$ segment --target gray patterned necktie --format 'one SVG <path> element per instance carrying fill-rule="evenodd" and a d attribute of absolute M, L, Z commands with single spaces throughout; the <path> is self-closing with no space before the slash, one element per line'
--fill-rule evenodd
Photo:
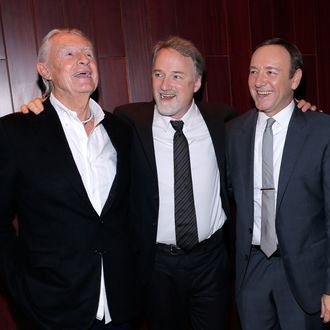
<path fill-rule="evenodd" d="M 269 118 L 263 135 L 262 148 L 262 198 L 261 221 L 261 239 L 260 246 L 262 251 L 269 257 L 277 250 L 275 219 L 275 192 L 273 172 L 273 137 L 272 126 L 275 122 L 274 118 Z"/>
<path fill-rule="evenodd" d="M 183 125 L 183 121 L 171 121 L 171 124 L 176 131 L 174 135 L 173 142 L 174 170 L 174 187 L 175 209 L 175 222 L 177 246 L 187 251 L 194 247 L 198 242 L 198 236 L 196 216 L 194 202 L 192 181 L 188 142 L 182 131 Z"/>

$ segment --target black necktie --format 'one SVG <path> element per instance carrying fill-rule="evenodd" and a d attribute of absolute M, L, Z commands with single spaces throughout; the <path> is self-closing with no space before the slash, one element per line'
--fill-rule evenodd
<path fill-rule="evenodd" d="M 171 121 L 171 123 L 176 132 L 175 131 L 173 142 L 174 170 L 174 187 L 175 209 L 175 220 L 177 245 L 183 249 L 188 251 L 198 243 L 198 237 L 196 217 L 194 202 L 192 182 L 191 171 L 188 142 L 182 131 L 183 125 L 183 121 Z"/>

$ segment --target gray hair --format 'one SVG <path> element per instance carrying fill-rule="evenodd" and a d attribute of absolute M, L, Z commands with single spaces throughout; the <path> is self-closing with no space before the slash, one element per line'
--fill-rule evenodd
<path fill-rule="evenodd" d="M 56 35 L 64 33 L 72 34 L 80 36 L 92 43 L 88 37 L 81 31 L 78 29 L 71 29 L 65 28 L 67 29 L 54 29 L 49 32 L 48 33 L 43 39 L 40 46 L 37 59 L 39 63 L 40 62 L 48 63 L 51 43 L 51 39 Z M 53 87 L 52 83 L 53 82 L 42 77 L 43 84 L 45 88 L 43 95 L 44 98 L 50 95 L 51 92 Z"/>
<path fill-rule="evenodd" d="M 190 57 L 193 61 L 195 72 L 195 77 L 202 77 L 205 70 L 205 62 L 203 57 L 200 52 L 191 41 L 182 38 L 177 36 L 173 36 L 164 41 L 160 41 L 154 46 L 152 56 L 152 64 L 154 65 L 158 52 L 162 49 L 170 48 L 175 50 L 185 57 Z"/>

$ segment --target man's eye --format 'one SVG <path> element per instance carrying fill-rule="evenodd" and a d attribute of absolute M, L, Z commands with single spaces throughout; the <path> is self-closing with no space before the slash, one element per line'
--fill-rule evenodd
<path fill-rule="evenodd" d="M 163 76 L 163 74 L 159 72 L 155 72 L 154 75 L 154 77 L 158 78 L 162 78 Z"/>
<path fill-rule="evenodd" d="M 179 80 L 183 78 L 181 75 L 174 75 L 174 79 Z"/>
<path fill-rule="evenodd" d="M 268 73 L 270 75 L 275 75 L 278 73 L 275 71 L 269 70 Z"/>

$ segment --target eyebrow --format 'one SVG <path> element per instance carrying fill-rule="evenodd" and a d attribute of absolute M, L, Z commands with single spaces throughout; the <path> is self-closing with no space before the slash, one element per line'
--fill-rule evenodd
<path fill-rule="evenodd" d="M 269 65 L 270 66 L 267 66 L 264 68 L 268 70 L 271 69 L 275 70 L 280 71 L 280 67 L 279 69 L 278 67 Z M 258 69 L 258 67 L 253 65 L 252 65 L 248 68 L 253 69 Z"/>

